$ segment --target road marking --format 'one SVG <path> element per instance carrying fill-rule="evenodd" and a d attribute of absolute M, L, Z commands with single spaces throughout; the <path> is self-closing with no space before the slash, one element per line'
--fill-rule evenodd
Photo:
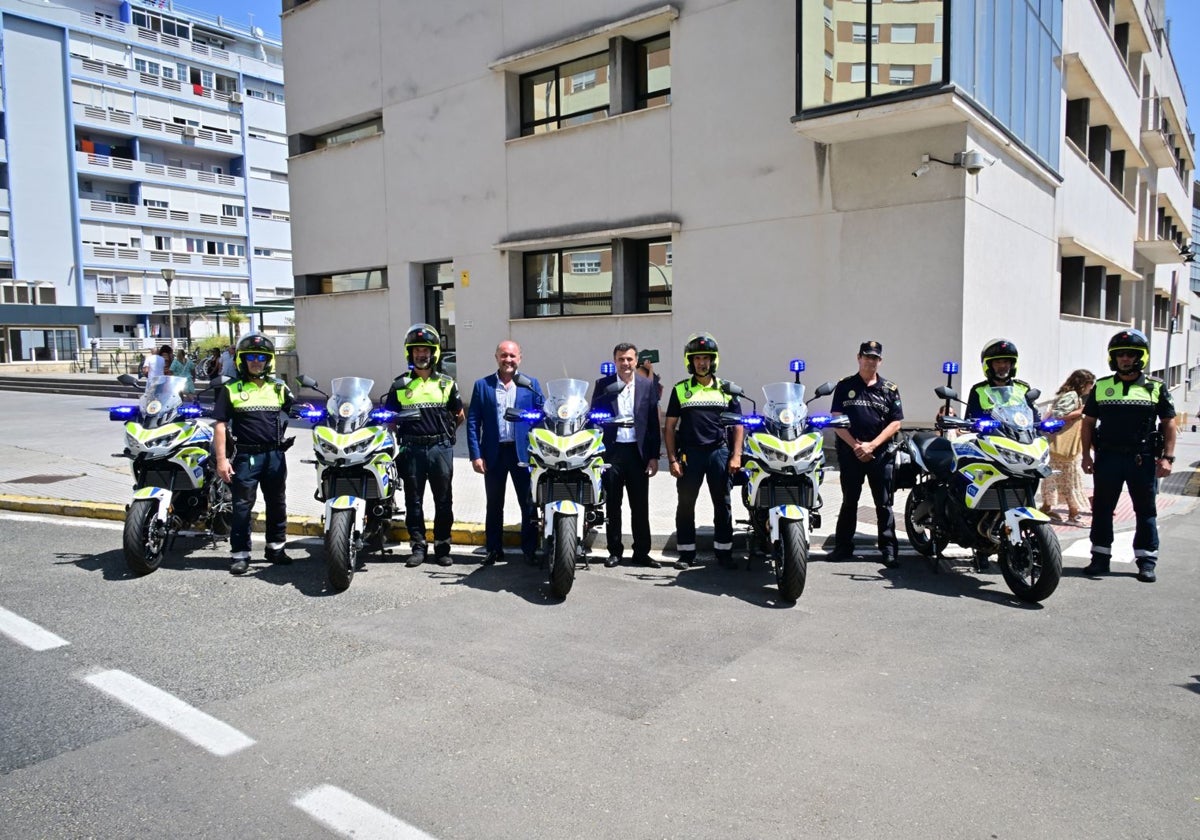
<path fill-rule="evenodd" d="M 66 517 L 58 517 L 46 515 L 35 515 L 11 513 L 0 513 L 0 519 L 15 521 L 35 522 L 81 528 L 92 528 L 121 531 L 125 528 L 123 524 L 109 521 L 97 520 L 79 520 Z"/>
<path fill-rule="evenodd" d="M 227 724 L 202 712 L 174 696 L 127 673 L 117 670 L 108 670 L 85 677 L 85 681 L 124 704 L 217 756 L 227 756 L 252 745 L 255 741 Z"/>
<path fill-rule="evenodd" d="M 337 787 L 330 785 L 322 785 L 295 799 L 293 804 L 336 833 L 359 840 L 385 840 L 435 840 L 432 836 Z"/>
<path fill-rule="evenodd" d="M 18 615 L 0 607 L 0 632 L 17 642 L 35 651 L 43 651 L 68 645 L 68 641 L 30 621 Z"/>

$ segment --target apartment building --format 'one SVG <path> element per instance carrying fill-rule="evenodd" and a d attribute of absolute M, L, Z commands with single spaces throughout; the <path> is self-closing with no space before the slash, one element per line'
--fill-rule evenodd
<path fill-rule="evenodd" d="M 686 0 L 654 6 L 619 0 L 501 0 L 400 6 L 378 0 L 283 0 L 298 324 L 307 336 L 303 364 L 321 378 L 352 373 L 386 381 L 404 365 L 402 337 L 408 323 L 425 320 L 442 326 L 464 381 L 488 372 L 497 340 L 520 341 L 528 371 L 542 378 L 591 377 L 619 339 L 661 350 L 663 378 L 683 376 L 681 349 L 691 332 L 710 330 L 721 343 L 721 371 L 756 397 L 759 385 L 788 377 L 788 361 L 804 357 L 812 384 L 851 373 L 858 343 L 871 338 L 885 344 L 884 372 L 901 384 L 912 420 L 933 414 L 943 361 L 960 361 L 965 386 L 979 377 L 978 354 L 987 339 L 1005 335 L 1021 347 L 1020 375 L 1051 393 L 1074 367 L 1104 370 L 1107 338 L 1130 323 L 1152 336 L 1152 368 L 1179 383 L 1187 369 L 1178 331 L 1189 296 L 1171 296 L 1183 274 L 1194 145 L 1160 0 Z M 318 47 L 341 57 L 335 67 L 306 61 Z"/>
<path fill-rule="evenodd" d="M 176 341 L 213 334 L 231 307 L 251 312 L 288 308 L 293 291 L 282 51 L 278 37 L 185 8 L 168 1 L 57 0 L 52 4 L 0 0 L 0 36 L 3 40 L 0 163 L 0 362 L 66 361 L 94 345 L 136 347 L 170 339 L 172 322 Z M 281 312 L 255 317 L 268 332 L 290 331 Z"/>

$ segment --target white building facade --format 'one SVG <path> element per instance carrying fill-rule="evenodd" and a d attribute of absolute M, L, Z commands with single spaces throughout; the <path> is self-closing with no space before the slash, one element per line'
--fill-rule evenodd
<path fill-rule="evenodd" d="M 135 347 L 169 340 L 172 311 L 176 341 L 215 333 L 218 325 L 206 307 L 248 306 L 292 297 L 292 280 L 282 50 L 280 39 L 163 1 L 57 0 L 52 5 L 0 0 L 4 140 L 0 142 L 0 226 L 0 362 L 66 361 L 90 345 Z M 283 316 L 273 316 L 267 331 L 283 330 Z"/>
<path fill-rule="evenodd" d="M 988 338 L 1007 337 L 1021 349 L 1020 375 L 1050 394 L 1076 366 L 1103 372 L 1107 338 L 1130 323 L 1152 336 L 1152 368 L 1167 368 L 1168 326 L 1189 323 L 1170 314 L 1172 282 L 1188 284 L 1180 251 L 1187 245 L 1194 148 L 1159 0 L 689 0 L 650 6 L 619 0 L 481 0 L 452 4 L 397 4 L 376 0 L 285 0 L 282 21 L 288 74 L 298 331 L 304 336 L 301 364 L 317 378 L 354 374 L 386 381 L 404 367 L 403 332 L 411 322 L 427 320 L 442 326 L 464 382 L 491 371 L 496 342 L 510 337 L 523 345 L 526 371 L 541 378 L 593 377 L 618 340 L 661 350 L 664 381 L 683 376 L 682 346 L 693 331 L 710 331 L 721 343 L 720 371 L 757 397 L 758 386 L 787 377 L 789 359 L 806 359 L 810 386 L 851 373 L 859 342 L 878 339 L 885 347 L 884 373 L 901 384 L 911 420 L 932 417 L 943 361 L 960 361 L 964 387 L 979 378 L 978 354 Z M 1181 380 L 1186 359 L 1178 332 L 1170 378 Z M 334 65 L 306 61 L 319 48 L 340 58 Z"/>

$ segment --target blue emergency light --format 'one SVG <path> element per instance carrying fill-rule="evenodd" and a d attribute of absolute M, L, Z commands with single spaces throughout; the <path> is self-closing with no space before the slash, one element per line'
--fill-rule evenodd
<path fill-rule="evenodd" d="M 589 420 L 593 422 L 603 422 L 612 418 L 612 413 L 603 411 L 592 411 L 589 415 Z"/>
<path fill-rule="evenodd" d="M 530 411 L 525 411 L 521 412 L 521 419 L 527 421 L 539 421 L 542 417 L 542 412 L 538 410 L 532 410 Z"/>
<path fill-rule="evenodd" d="M 960 369 L 958 362 L 948 361 L 942 365 L 942 372 L 949 375 L 955 374 L 959 373 Z"/>
<path fill-rule="evenodd" d="M 759 415 L 743 415 L 741 425 L 748 428 L 757 428 L 762 427 L 765 421 L 763 417 Z"/>
<path fill-rule="evenodd" d="M 324 409 L 316 407 L 306 409 L 300 412 L 300 416 L 304 419 L 313 423 L 317 423 L 324 419 L 326 413 Z"/>
<path fill-rule="evenodd" d="M 204 412 L 203 407 L 196 405 L 184 405 L 179 408 L 178 413 L 181 417 L 188 418 L 195 418 L 203 416 Z"/>
<path fill-rule="evenodd" d="M 800 373 L 806 371 L 806 362 L 802 359 L 792 359 L 789 364 L 789 370 L 793 373 Z"/>
<path fill-rule="evenodd" d="M 808 419 L 809 424 L 811 427 L 819 429 L 824 428 L 832 421 L 832 416 L 828 414 L 821 414 L 817 415 L 811 415 Z"/>
<path fill-rule="evenodd" d="M 1060 418 L 1047 418 L 1040 423 L 1039 426 L 1042 431 L 1050 434 L 1060 431 L 1065 425 L 1065 421 Z"/>
<path fill-rule="evenodd" d="M 391 422 L 395 419 L 397 412 L 389 410 L 385 408 L 375 408 L 369 412 L 369 420 L 374 423 L 381 424 L 385 424 Z"/>
<path fill-rule="evenodd" d="M 616 366 L 614 362 L 610 361 L 605 361 L 600 366 L 600 373 L 605 376 L 614 375 L 616 372 Z"/>
<path fill-rule="evenodd" d="M 137 406 L 124 405 L 126 406 L 120 406 L 110 407 L 109 412 L 110 421 L 125 421 L 136 417 L 138 410 Z"/>
<path fill-rule="evenodd" d="M 996 429 L 1000 427 L 1000 422 L 992 419 L 982 418 L 976 421 L 975 425 L 977 432 L 984 433 Z"/>

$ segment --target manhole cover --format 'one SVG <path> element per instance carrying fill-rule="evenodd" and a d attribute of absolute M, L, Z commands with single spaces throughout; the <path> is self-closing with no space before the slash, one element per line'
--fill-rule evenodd
<path fill-rule="evenodd" d="M 76 478 L 81 476 L 75 475 L 35 475 L 12 480 L 6 483 L 19 484 L 48 484 Z"/>

